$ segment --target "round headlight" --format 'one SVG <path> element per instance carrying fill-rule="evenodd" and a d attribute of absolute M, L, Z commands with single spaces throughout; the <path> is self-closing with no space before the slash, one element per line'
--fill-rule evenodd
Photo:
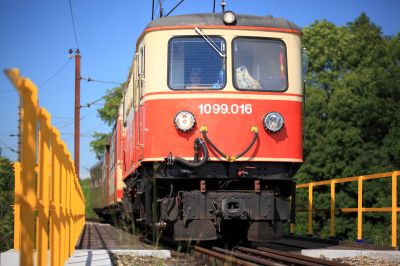
<path fill-rule="evenodd" d="M 194 125 L 197 123 L 193 114 L 187 111 L 180 111 L 175 115 L 174 120 L 175 127 L 179 130 L 184 131 L 182 132 L 187 132 L 194 128 Z"/>
<path fill-rule="evenodd" d="M 263 119 L 264 128 L 271 132 L 277 132 L 282 129 L 282 128 L 284 124 L 284 120 L 281 114 L 277 112 L 271 112 L 267 114 L 266 114 Z"/>
<path fill-rule="evenodd" d="M 236 19 L 234 12 L 230 11 L 225 11 L 227 12 L 224 12 L 222 16 L 223 18 L 224 23 L 227 24 L 231 24 L 235 23 Z"/>

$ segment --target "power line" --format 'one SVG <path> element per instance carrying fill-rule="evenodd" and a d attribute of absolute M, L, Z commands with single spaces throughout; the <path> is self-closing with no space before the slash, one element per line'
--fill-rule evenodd
<path fill-rule="evenodd" d="M 77 36 L 75 25 L 73 14 L 71 0 L 69 0 L 70 13 L 71 15 L 73 28 L 75 39 L 76 45 L 79 50 L 79 46 Z"/>
<path fill-rule="evenodd" d="M 79 137 L 93 137 L 94 135 L 95 134 L 83 133 L 79 135 L 81 136 Z M 73 133 L 61 133 L 61 135 L 67 136 L 71 136 L 75 134 Z"/>
<path fill-rule="evenodd" d="M 92 102 L 90 102 L 80 106 L 82 108 L 86 108 L 84 107 L 88 108 L 92 105 L 93 105 L 102 100 L 106 98 L 108 95 L 106 95 Z"/>
<path fill-rule="evenodd" d="M 47 79 L 38 85 L 38 86 L 42 86 L 51 80 L 61 72 L 66 66 L 69 62 L 70 62 L 71 58 L 68 58 L 68 59 L 56 72 Z"/>
<path fill-rule="evenodd" d="M 13 152 L 18 154 L 18 152 L 14 149 L 9 146 L 4 142 L 0 140 L 0 143 L 4 145 L 4 147 L 8 149 Z"/>
<path fill-rule="evenodd" d="M 18 152 L 11 148 L 7 146 L 0 146 L 0 148 L 5 148 L 13 152 L 18 154 Z"/>
<path fill-rule="evenodd" d="M 86 80 L 88 82 L 95 82 L 102 83 L 115 84 L 120 85 L 123 83 L 110 81 L 96 80 L 89 77 L 85 78 L 87 77 L 80 77 L 81 80 Z"/>
<path fill-rule="evenodd" d="M 10 90 L 8 90 L 0 91 L 0 94 L 8 93 L 13 91 L 17 91 L 13 89 Z"/>
<path fill-rule="evenodd" d="M 115 91 L 110 93 L 106 95 L 105 95 L 100 98 L 93 101 L 80 106 L 82 108 L 86 107 L 88 108 L 92 105 L 93 105 L 102 100 L 106 98 L 115 94 L 116 94 L 120 93 Z"/>
<path fill-rule="evenodd" d="M 57 127 L 58 130 L 59 128 L 59 130 L 66 127 L 71 125 L 74 124 L 74 121 L 67 123 L 63 125 Z"/>
<path fill-rule="evenodd" d="M 95 127 L 89 130 L 88 130 L 81 134 L 82 135 L 93 135 L 95 134 L 90 134 L 90 132 L 92 132 L 100 127 L 104 125 L 104 123 L 101 123 L 99 124 Z"/>
<path fill-rule="evenodd" d="M 52 119 L 69 120 L 75 119 L 72 117 L 59 116 L 55 115 L 56 116 L 52 116 Z"/>

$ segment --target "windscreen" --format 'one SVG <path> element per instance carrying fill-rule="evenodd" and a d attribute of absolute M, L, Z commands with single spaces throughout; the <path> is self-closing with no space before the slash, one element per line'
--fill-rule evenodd
<path fill-rule="evenodd" d="M 283 91 L 287 89 L 287 74 L 286 51 L 285 45 L 282 41 L 276 40 L 256 38 L 236 38 L 233 42 L 233 74 L 235 87 L 240 90 L 252 90 L 275 91 Z"/>
<path fill-rule="evenodd" d="M 202 37 L 177 37 L 170 40 L 169 45 L 169 65 L 168 84 L 171 89 L 180 90 L 213 89 L 222 89 L 225 83 L 225 59 L 211 46 L 213 45 L 221 51 L 224 51 L 225 44 L 223 39 L 218 37 L 210 37 L 212 45 L 204 40 Z"/>

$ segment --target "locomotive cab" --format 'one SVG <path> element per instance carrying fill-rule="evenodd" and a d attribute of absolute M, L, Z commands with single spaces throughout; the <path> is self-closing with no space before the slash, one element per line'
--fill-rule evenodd
<path fill-rule="evenodd" d="M 283 19 L 242 15 L 237 15 L 233 24 L 226 25 L 219 14 L 196 14 L 161 18 L 150 22 L 137 42 L 135 55 L 129 75 L 121 110 L 122 114 L 121 140 L 122 176 L 125 183 L 123 201 L 123 221 L 130 223 L 141 222 L 147 227 L 151 226 L 172 233 L 176 240 L 209 240 L 237 235 L 237 225 L 244 229 L 240 237 L 252 241 L 262 241 L 281 237 L 282 224 L 289 221 L 291 210 L 288 198 L 294 195 L 295 182 L 292 178 L 303 161 L 302 148 L 302 115 L 303 85 L 301 75 L 301 31 L 296 25 Z"/>

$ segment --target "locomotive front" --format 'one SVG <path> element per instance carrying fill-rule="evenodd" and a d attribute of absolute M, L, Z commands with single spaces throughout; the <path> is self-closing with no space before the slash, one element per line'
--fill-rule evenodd
<path fill-rule="evenodd" d="M 162 18 L 152 21 L 147 27 L 139 40 L 124 102 L 124 180 L 126 184 L 123 201 L 124 211 L 130 219 L 142 221 L 148 226 L 156 226 L 164 230 L 172 232 L 176 240 L 209 240 L 234 236 L 253 241 L 262 241 L 281 237 L 282 224 L 290 219 L 289 197 L 295 195 L 293 177 L 302 162 L 302 119 L 303 85 L 301 71 L 301 32 L 297 26 L 283 19 L 231 14 L 230 21 L 223 20 L 219 14 L 196 14 Z"/>

